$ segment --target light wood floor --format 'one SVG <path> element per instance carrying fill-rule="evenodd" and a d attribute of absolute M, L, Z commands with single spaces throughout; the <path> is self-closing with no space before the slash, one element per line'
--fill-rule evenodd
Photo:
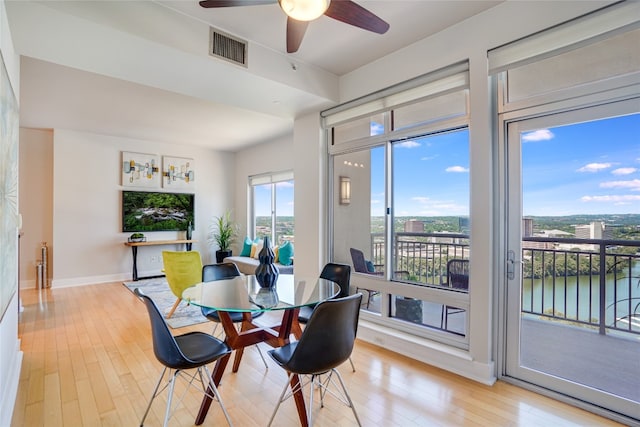
<path fill-rule="evenodd" d="M 143 305 L 120 283 L 41 291 L 23 290 L 21 295 L 25 309 L 20 318 L 19 331 L 24 358 L 12 426 L 137 426 L 161 369 L 153 354 L 148 316 Z M 352 357 L 358 371 L 352 373 L 347 363 L 340 368 L 362 422 L 366 426 L 586 426 L 613 426 L 618 424 L 559 402 L 499 381 L 492 388 L 358 341 Z M 267 357 L 270 368 L 266 371 L 255 349 L 248 349 L 237 374 L 226 372 L 220 387 L 222 398 L 236 426 L 265 426 L 287 376 Z M 323 409 L 314 408 L 315 426 L 350 426 L 355 424 L 350 410 L 329 397 Z M 177 426 L 192 426 L 201 397 L 188 394 L 170 424 Z M 288 401 L 280 407 L 274 426 L 298 425 L 294 402 Z M 161 425 L 165 401 L 157 400 L 145 425 L 152 426 Z M 214 401 L 204 426 L 226 425 L 222 412 Z M 212 331 L 212 325 L 206 323 L 176 331 L 181 333 L 193 330 Z"/>

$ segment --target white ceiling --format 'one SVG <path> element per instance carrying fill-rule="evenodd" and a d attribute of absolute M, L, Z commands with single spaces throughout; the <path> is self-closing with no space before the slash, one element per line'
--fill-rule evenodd
<path fill-rule="evenodd" d="M 7 13 L 16 51 L 24 56 L 21 65 L 21 127 L 73 129 L 133 138 L 199 145 L 221 150 L 236 151 L 248 146 L 291 134 L 294 120 L 299 115 L 339 103 L 339 77 L 351 71 L 496 5 L 501 1 L 361 0 L 357 2 L 390 23 L 390 30 L 381 36 L 323 16 L 310 24 L 299 51 L 294 54 L 285 54 L 286 17 L 277 4 L 203 10 L 196 1 L 64 1 L 28 2 L 7 0 Z M 249 42 L 249 65 L 246 69 L 206 57 L 209 25 Z"/>

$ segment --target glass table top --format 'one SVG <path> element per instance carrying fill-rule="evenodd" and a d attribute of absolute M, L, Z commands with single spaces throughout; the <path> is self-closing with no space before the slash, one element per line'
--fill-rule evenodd
<path fill-rule="evenodd" d="M 281 310 L 312 305 L 327 299 L 335 297 L 340 291 L 339 285 L 332 281 L 319 278 L 301 278 L 294 275 L 280 274 L 274 288 L 262 288 L 254 275 L 245 275 L 228 279 L 199 283 L 184 290 L 182 299 L 193 305 L 225 311 L 239 312 Z"/>

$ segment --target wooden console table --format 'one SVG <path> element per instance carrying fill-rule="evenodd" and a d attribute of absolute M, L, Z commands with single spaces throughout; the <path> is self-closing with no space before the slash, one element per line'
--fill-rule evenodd
<path fill-rule="evenodd" d="M 133 281 L 139 280 L 137 269 L 137 250 L 139 246 L 151 246 L 166 245 L 185 244 L 186 250 L 191 251 L 193 242 L 194 244 L 198 240 L 182 239 L 176 240 L 160 240 L 154 241 L 132 242 L 127 241 L 123 244 L 132 248 L 133 262 L 132 273 L 132 277 Z"/>

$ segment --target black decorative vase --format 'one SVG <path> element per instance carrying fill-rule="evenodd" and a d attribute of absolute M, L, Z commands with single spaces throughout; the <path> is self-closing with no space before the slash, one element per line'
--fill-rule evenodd
<path fill-rule="evenodd" d="M 276 284 L 279 273 L 277 266 L 274 264 L 275 254 L 269 243 L 269 237 L 264 236 L 263 247 L 259 253 L 258 257 L 260 263 L 255 271 L 256 278 L 260 286 L 264 288 L 271 288 Z"/>
<path fill-rule="evenodd" d="M 186 238 L 187 240 L 191 240 L 192 238 L 192 232 L 193 230 L 192 223 L 193 222 L 189 221 L 186 231 Z"/>

